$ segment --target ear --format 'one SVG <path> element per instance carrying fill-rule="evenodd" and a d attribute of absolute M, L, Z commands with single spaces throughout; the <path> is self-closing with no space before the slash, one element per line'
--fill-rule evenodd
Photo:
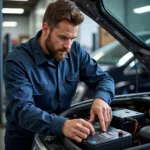
<path fill-rule="evenodd" d="M 47 24 L 46 22 L 42 24 L 42 31 L 45 36 L 48 36 L 50 32 L 50 28 L 48 24 L 48 22 Z"/>

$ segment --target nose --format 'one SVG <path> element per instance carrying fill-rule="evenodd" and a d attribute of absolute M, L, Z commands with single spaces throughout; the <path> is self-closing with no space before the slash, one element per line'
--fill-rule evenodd
<path fill-rule="evenodd" d="M 70 49 L 72 44 L 72 40 L 70 39 L 68 40 L 64 43 L 64 48 L 69 49 Z"/>

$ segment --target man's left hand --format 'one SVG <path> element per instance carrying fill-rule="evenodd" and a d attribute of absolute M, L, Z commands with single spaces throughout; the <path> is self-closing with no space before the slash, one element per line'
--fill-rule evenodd
<path fill-rule="evenodd" d="M 95 119 L 96 115 L 98 117 L 101 127 L 102 131 L 106 131 L 107 127 L 109 126 L 112 119 L 112 112 L 111 108 L 103 99 L 97 98 L 96 99 L 95 98 L 91 107 L 90 113 L 90 117 L 89 122 L 92 123 Z"/>

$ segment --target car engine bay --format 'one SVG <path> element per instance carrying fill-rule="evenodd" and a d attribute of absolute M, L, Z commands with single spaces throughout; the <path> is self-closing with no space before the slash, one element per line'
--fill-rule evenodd
<path fill-rule="evenodd" d="M 97 118 L 93 123 L 96 132 L 93 136 L 89 134 L 88 138 L 81 143 L 77 143 L 63 136 L 59 137 L 55 136 L 47 136 L 45 137 L 41 136 L 37 136 L 38 140 L 45 148 L 44 150 L 100 150 L 113 150 L 111 149 L 120 150 L 124 150 L 122 149 L 131 150 L 141 150 L 146 149 L 146 150 L 150 149 L 150 106 L 150 97 L 141 98 L 143 97 L 129 98 L 125 98 L 115 99 L 110 106 L 111 106 L 113 114 L 113 118 L 109 128 L 108 128 L 106 132 L 102 132 L 100 128 L 100 124 Z M 61 114 L 61 115 L 71 119 L 80 118 L 84 118 L 82 119 L 88 120 L 90 116 L 90 108 L 92 101 L 86 101 L 74 105 L 68 110 Z"/>

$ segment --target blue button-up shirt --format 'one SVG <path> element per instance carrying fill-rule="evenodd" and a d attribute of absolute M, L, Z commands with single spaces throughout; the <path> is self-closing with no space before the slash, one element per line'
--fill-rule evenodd
<path fill-rule="evenodd" d="M 72 101 L 74 97 L 76 90 L 77 84 L 79 80 L 85 82 L 89 87 L 95 91 L 95 96 L 92 98 L 100 98 L 104 99 L 108 103 L 110 103 L 114 96 L 114 83 L 111 77 L 106 73 L 102 71 L 100 67 L 95 60 L 91 59 L 88 53 L 82 48 L 78 42 L 73 42 L 70 52 L 64 60 L 57 62 L 52 59 L 48 59 L 43 52 L 38 42 L 38 38 L 42 35 L 40 30 L 35 37 L 17 47 L 13 52 L 9 54 L 5 60 L 4 67 L 4 77 L 7 99 L 7 105 L 6 116 L 8 123 L 8 127 L 12 125 L 15 130 L 19 130 L 22 128 L 44 135 L 56 135 L 61 134 L 63 125 L 66 120 L 64 117 L 55 115 L 69 108 Z"/>

